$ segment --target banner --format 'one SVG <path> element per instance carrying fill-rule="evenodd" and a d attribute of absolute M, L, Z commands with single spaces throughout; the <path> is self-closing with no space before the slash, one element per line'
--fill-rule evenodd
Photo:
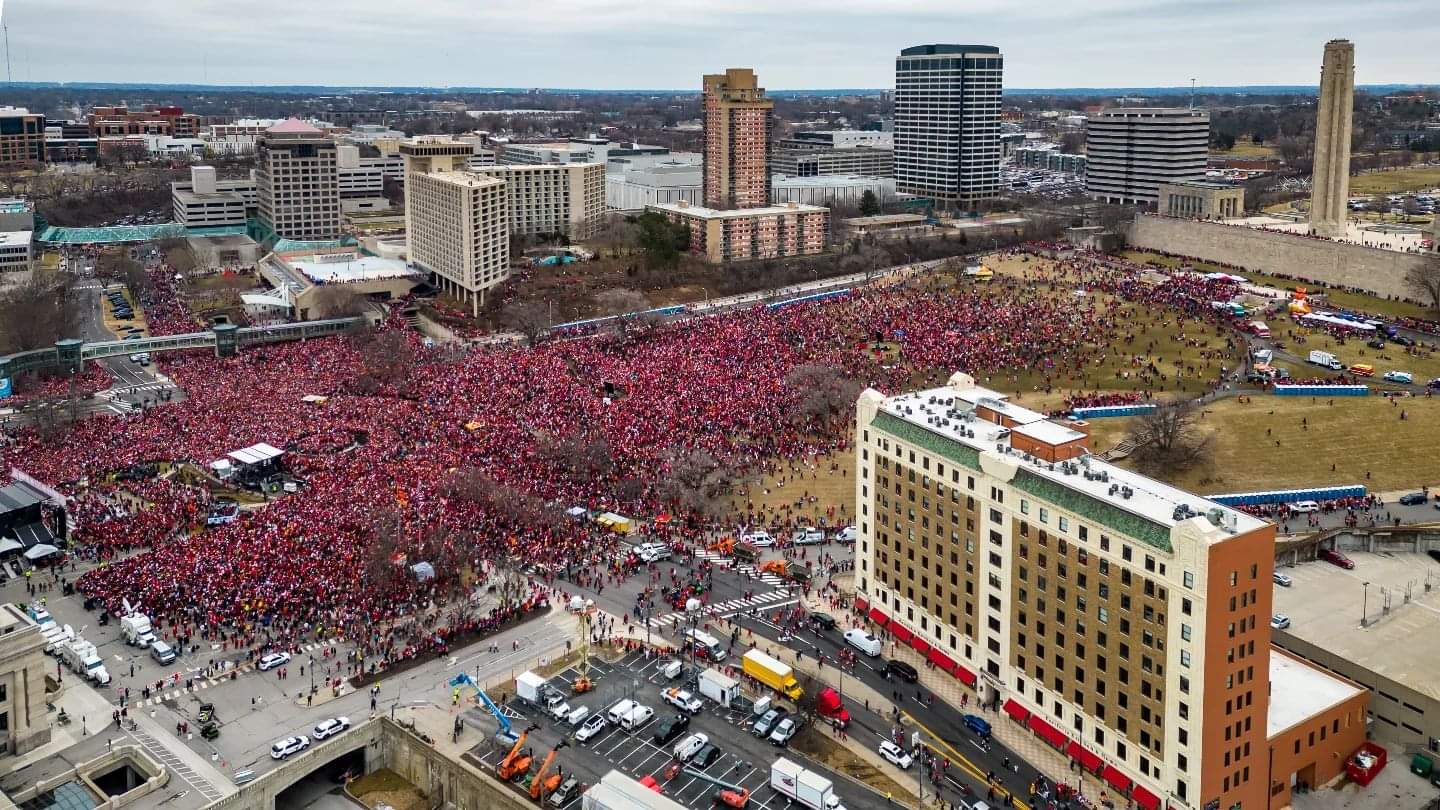
<path fill-rule="evenodd" d="M 7 398 L 13 394 L 11 378 L 5 377 L 0 377 L 0 398 Z M 1 4 L 4 0 L 0 0 Z"/>

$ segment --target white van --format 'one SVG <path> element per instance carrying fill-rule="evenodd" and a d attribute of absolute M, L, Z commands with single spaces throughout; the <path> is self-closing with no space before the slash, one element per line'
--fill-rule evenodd
<path fill-rule="evenodd" d="M 693 644 L 695 653 L 712 661 L 723 661 L 726 657 L 726 649 L 717 638 L 706 633 L 692 628 L 685 628 L 682 635 Z"/>
<path fill-rule="evenodd" d="M 625 699 L 611 707 L 607 713 L 607 718 L 612 725 L 620 725 L 622 717 L 623 717 L 639 705 L 631 699 Z"/>
<path fill-rule="evenodd" d="M 697 752 L 709 742 L 708 736 L 703 733 L 695 733 L 683 739 L 675 745 L 673 751 L 675 758 L 681 762 L 686 762 Z"/>
<path fill-rule="evenodd" d="M 845 631 L 844 638 L 845 642 L 859 651 L 871 657 L 878 657 L 881 653 L 881 641 L 862 629 L 855 628 Z"/>
<path fill-rule="evenodd" d="M 646 543 L 637 547 L 637 557 L 644 562 L 649 563 L 671 558 L 672 554 L 671 549 L 666 545 L 662 543 Z"/>
<path fill-rule="evenodd" d="M 173 662 L 176 658 L 176 652 L 167 644 L 163 641 L 158 639 L 151 646 L 150 653 L 152 658 L 158 663 L 162 665 L 167 665 Z"/>
<path fill-rule="evenodd" d="M 588 707 L 582 706 L 578 706 L 571 710 L 565 719 L 568 724 L 573 727 L 578 727 L 586 721 L 591 716 L 591 711 Z"/>
<path fill-rule="evenodd" d="M 631 710 L 620 718 L 619 726 L 625 731 L 632 732 L 642 727 L 654 717 L 654 710 L 648 706 L 637 704 Z"/>

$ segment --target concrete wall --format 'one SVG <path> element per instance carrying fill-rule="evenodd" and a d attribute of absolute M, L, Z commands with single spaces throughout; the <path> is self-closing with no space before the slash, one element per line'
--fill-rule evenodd
<path fill-rule="evenodd" d="M 137 771 L 142 781 L 136 787 L 121 795 L 103 800 L 96 804 L 95 810 L 117 810 L 130 805 L 164 787 L 170 780 L 170 771 L 154 760 L 137 745 L 120 745 L 95 758 L 81 763 L 66 771 L 12 795 L 8 798 L 17 805 L 34 799 L 44 792 L 52 790 L 63 784 L 79 779 L 96 795 L 103 796 L 103 792 L 92 781 L 93 776 L 117 764 L 128 764 Z"/>
<path fill-rule="evenodd" d="M 1139 215 L 1130 227 L 1128 241 L 1135 248 L 1153 250 L 1336 286 L 1360 288 L 1385 297 L 1413 298 L 1415 294 L 1405 282 L 1405 275 L 1412 269 L 1433 260 L 1425 255 L 1401 253 L 1270 231 L 1200 221 Z"/>
<path fill-rule="evenodd" d="M 423 791 L 433 808 L 448 804 L 455 810 L 533 810 L 533 805 L 475 768 L 449 758 L 396 723 L 383 716 L 363 723 L 306 751 L 244 786 L 236 793 L 207 805 L 203 810 L 273 810 L 277 795 L 312 772 L 341 756 L 361 748 L 365 749 L 365 771 L 369 773 L 387 767 Z"/>

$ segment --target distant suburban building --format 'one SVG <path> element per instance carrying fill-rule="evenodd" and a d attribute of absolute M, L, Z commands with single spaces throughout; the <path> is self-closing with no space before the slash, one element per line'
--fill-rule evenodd
<path fill-rule="evenodd" d="M 0 107 L 0 167 L 19 167 L 40 165 L 46 160 L 45 141 L 46 122 L 43 115 L 30 112 L 27 108 Z"/>
<path fill-rule="evenodd" d="M 33 257 L 32 246 L 33 232 L 28 230 L 22 231 L 0 231 L 0 282 L 20 281 L 28 277 L 27 273 L 33 268 Z"/>
<path fill-rule="evenodd" d="M 721 74 L 704 75 L 702 83 L 704 126 L 704 160 L 703 183 L 705 204 L 714 210 L 768 207 L 770 188 L 769 143 L 773 125 L 773 101 L 767 97 L 752 69 L 732 68 Z"/>
<path fill-rule="evenodd" d="M 1204 179 L 1207 166 L 1209 142 L 1209 112 L 1181 108 L 1113 108 L 1089 117 L 1087 127 L 1086 192 L 1092 198 L 1109 203 L 1155 205 L 1159 198 L 1159 188 L 1161 184 Z"/>
<path fill-rule="evenodd" d="M 98 157 L 98 139 L 88 134 L 88 127 L 81 125 L 77 126 L 68 122 L 51 121 L 46 124 L 44 138 L 45 162 L 50 163 L 95 163 Z"/>
<path fill-rule="evenodd" d="M 509 277 L 510 230 L 507 179 L 464 169 L 473 152 L 473 144 L 440 138 L 425 138 L 408 141 L 400 147 L 406 163 L 405 187 L 408 258 L 413 267 L 431 274 L 437 285 L 461 300 L 471 302 L 472 313 L 477 316 L 486 292 Z"/>
<path fill-rule="evenodd" d="M 673 222 L 686 225 L 690 232 L 690 249 L 712 263 L 779 258 L 822 253 L 827 243 L 829 211 L 825 208 L 794 203 L 756 208 L 720 210 L 683 203 L 652 205 L 648 210 L 660 213 Z"/>
<path fill-rule="evenodd" d="M 291 118 L 268 129 L 257 141 L 257 191 L 259 219 L 276 237 L 300 241 L 324 241 L 336 239 L 342 234 L 342 208 L 340 203 L 336 146 L 332 139 L 310 124 Z"/>
<path fill-rule="evenodd" d="M 856 175 L 872 177 L 894 177 L 894 154 L 892 149 L 883 147 L 861 146 L 840 149 L 818 150 L 806 148 L 790 148 L 782 145 L 772 158 L 772 172 L 793 177 L 809 177 L 833 175 Z"/>
<path fill-rule="evenodd" d="M 1161 184 L 1158 191 L 1159 201 L 1157 212 L 1165 216 L 1204 219 L 1223 219 L 1241 217 L 1244 213 L 1244 187 L 1240 186 L 1200 181 Z"/>
<path fill-rule="evenodd" d="M 6 757 L 23 755 L 51 741 L 51 717 L 47 709 L 46 676 L 51 667 L 43 652 L 47 642 L 39 628 L 21 605 L 11 602 L 0 604 L 0 721 L 0 762 Z"/>
<path fill-rule="evenodd" d="M 558 165 L 597 162 L 594 145 L 586 142 L 553 142 L 535 144 L 505 143 L 496 162 L 501 165 Z"/>
<path fill-rule="evenodd" d="M 91 134 L 96 137 L 108 137 L 130 135 L 167 135 L 175 137 L 198 137 L 201 131 L 200 116 L 192 113 L 185 113 L 182 107 L 154 105 L 147 104 L 142 110 L 131 110 L 125 106 L 95 106 L 86 118 Z"/>
<path fill-rule="evenodd" d="M 502 165 L 473 168 L 475 172 L 505 180 L 508 211 L 510 233 L 538 236 L 562 235 L 571 240 L 580 241 L 593 235 L 605 210 L 605 166 L 601 163 L 526 165 Z"/>
<path fill-rule="evenodd" d="M 891 178 L 850 175 L 830 175 L 806 177 L 791 177 L 777 174 L 772 177 L 771 196 L 776 205 L 794 202 L 818 206 L 827 206 L 838 204 L 858 205 L 866 192 L 871 192 L 879 203 L 884 204 L 894 199 L 896 194 L 896 182 Z"/>
<path fill-rule="evenodd" d="M 1064 153 L 1056 149 L 1030 148 L 1019 148 L 1014 151 L 1015 167 L 1037 169 L 1080 175 L 1086 174 L 1087 160 L 1086 155 Z"/>
<path fill-rule="evenodd" d="M 868 130 L 813 130 L 797 132 L 789 137 L 778 140 L 776 144 L 779 149 L 800 151 L 804 150 L 817 151 L 825 151 L 863 147 L 883 149 L 893 148 L 893 133 Z"/>
<path fill-rule="evenodd" d="M 996 197 L 1000 190 L 1000 128 L 1003 58 L 998 47 L 979 45 L 931 44 L 906 48 L 897 56 L 894 101 L 894 136 L 895 170 L 898 191 L 953 205 L 967 206 Z"/>
<path fill-rule="evenodd" d="M 645 164 L 635 168 L 623 168 L 618 171 L 608 171 L 606 177 L 606 207 L 613 210 L 640 211 L 649 206 L 682 202 L 692 205 L 700 205 L 702 195 L 702 167 L 698 162 L 667 162 Z M 616 168 L 617 161 L 611 160 L 606 169 Z"/>
<path fill-rule="evenodd" d="M 171 182 L 174 220 L 188 227 L 244 226 L 248 218 L 258 210 L 257 181 L 253 169 L 247 179 L 218 180 L 214 166 L 193 166 L 191 170 L 191 180 Z"/>

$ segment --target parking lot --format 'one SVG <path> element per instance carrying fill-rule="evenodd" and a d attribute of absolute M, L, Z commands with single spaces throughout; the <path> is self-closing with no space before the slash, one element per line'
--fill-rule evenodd
<path fill-rule="evenodd" d="M 770 766 L 776 758 L 784 756 L 831 779 L 843 804 L 850 810 L 883 806 L 886 799 L 851 783 L 794 752 L 772 745 L 750 733 L 750 713 L 721 708 L 706 700 L 704 710 L 691 718 L 687 728 L 662 745 L 652 739 L 657 724 L 679 711 L 661 698 L 662 689 L 681 684 L 666 679 L 660 670 L 668 659 L 645 660 L 641 653 L 633 653 L 614 665 L 597 662 L 590 667 L 595 690 L 580 697 L 566 697 L 570 707 L 584 706 L 601 715 L 617 703 L 628 698 L 654 709 L 654 717 L 630 732 L 608 723 L 597 735 L 583 742 L 575 741 L 575 729 L 563 722 L 557 724 L 533 707 L 512 699 L 506 706 L 524 718 L 513 722 L 517 733 L 532 723 L 540 727 L 527 738 L 526 747 L 533 750 L 536 771 L 546 755 L 561 740 L 567 741 L 554 760 L 567 776 L 573 776 L 585 785 L 592 785 L 613 768 L 637 780 L 653 776 L 666 796 L 695 810 L 711 807 L 719 786 L 683 771 L 670 781 L 665 774 L 675 760 L 672 753 L 676 743 L 697 732 L 704 733 L 720 752 L 701 772 L 708 776 L 750 791 L 750 807 L 766 810 L 784 810 L 790 801 L 769 787 Z M 486 740 L 469 752 L 487 768 L 493 769 L 508 751 Z M 551 684 L 568 694 L 578 673 L 572 668 L 551 679 Z M 488 713 L 467 712 L 467 719 L 489 732 L 495 723 Z M 561 810 L 573 810 L 579 806 L 578 792 Z"/>

